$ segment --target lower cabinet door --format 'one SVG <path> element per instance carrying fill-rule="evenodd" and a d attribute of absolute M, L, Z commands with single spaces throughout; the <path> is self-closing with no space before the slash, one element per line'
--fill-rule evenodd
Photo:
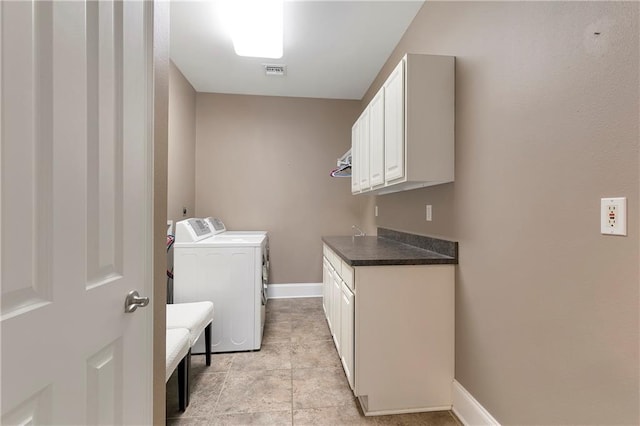
<path fill-rule="evenodd" d="M 341 317 L 340 328 L 341 354 L 341 361 L 350 386 L 353 391 L 354 387 L 354 312 L 355 314 L 354 305 L 355 299 L 354 295 L 346 284 L 342 281 L 341 286 L 341 299 L 340 303 Z"/>
<path fill-rule="evenodd" d="M 332 330 L 331 317 L 331 301 L 332 287 L 333 283 L 332 276 L 328 261 L 325 257 L 323 260 L 323 307 L 328 324 L 330 330 Z"/>
<path fill-rule="evenodd" d="M 334 272 L 333 274 L 332 287 L 331 318 L 332 328 L 332 332 L 337 351 L 341 356 L 341 297 L 342 299 L 341 281 L 340 277 Z"/>

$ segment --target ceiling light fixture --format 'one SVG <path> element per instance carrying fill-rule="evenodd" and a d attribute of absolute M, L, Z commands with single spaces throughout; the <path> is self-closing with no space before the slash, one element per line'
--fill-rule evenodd
<path fill-rule="evenodd" d="M 224 10 L 227 27 L 232 39 L 236 54 L 240 56 L 271 58 L 277 59 L 283 57 L 283 0 L 231 0 L 226 2 Z"/>

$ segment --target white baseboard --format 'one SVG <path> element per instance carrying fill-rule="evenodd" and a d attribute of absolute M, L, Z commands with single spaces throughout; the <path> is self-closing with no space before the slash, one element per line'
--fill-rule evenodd
<path fill-rule="evenodd" d="M 290 283 L 286 284 L 269 284 L 267 287 L 267 293 L 268 299 L 291 298 L 322 297 L 322 283 Z"/>
<path fill-rule="evenodd" d="M 453 387 L 453 412 L 465 426 L 501 426 L 498 422 L 461 384 L 454 380 Z"/>

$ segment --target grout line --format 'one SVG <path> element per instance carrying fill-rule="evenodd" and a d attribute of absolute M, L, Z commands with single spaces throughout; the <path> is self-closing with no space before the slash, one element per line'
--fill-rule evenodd
<path fill-rule="evenodd" d="M 293 426 L 294 424 L 294 400 L 293 393 L 294 395 L 293 380 L 293 364 L 292 367 L 290 370 L 291 390 L 291 425 Z"/>
<path fill-rule="evenodd" d="M 217 409 L 218 411 L 218 407 L 219 401 L 226 387 L 228 377 L 231 371 L 231 368 L 233 364 L 233 360 L 235 357 L 235 355 L 233 355 L 230 363 L 225 375 L 225 377 L 223 381 L 222 386 L 214 405 L 213 414 L 214 416 L 218 414 Z"/>

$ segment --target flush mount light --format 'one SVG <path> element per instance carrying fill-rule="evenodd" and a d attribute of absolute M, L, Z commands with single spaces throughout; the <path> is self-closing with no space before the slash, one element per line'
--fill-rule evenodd
<path fill-rule="evenodd" d="M 224 10 L 226 25 L 231 36 L 236 54 L 240 56 L 271 58 L 277 59 L 283 57 L 283 0 L 231 0 L 226 2 Z"/>

